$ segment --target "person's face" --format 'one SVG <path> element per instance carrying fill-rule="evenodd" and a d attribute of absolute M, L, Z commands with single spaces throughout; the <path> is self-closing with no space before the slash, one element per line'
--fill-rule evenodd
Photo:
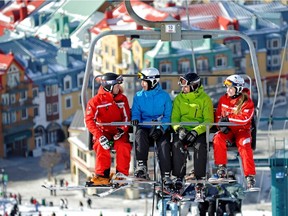
<path fill-rule="evenodd" d="M 148 84 L 145 80 L 141 80 L 141 85 L 144 91 L 147 91 L 148 89 Z"/>
<path fill-rule="evenodd" d="M 120 89 L 120 84 L 115 84 L 113 87 L 112 94 L 117 95 L 119 93 Z"/>
<path fill-rule="evenodd" d="M 182 86 L 182 93 L 186 94 L 189 93 L 190 93 L 190 86 L 188 85 L 184 86 Z"/>
<path fill-rule="evenodd" d="M 235 87 L 230 86 L 226 86 L 226 91 L 229 97 L 231 97 L 235 95 L 236 91 Z"/>

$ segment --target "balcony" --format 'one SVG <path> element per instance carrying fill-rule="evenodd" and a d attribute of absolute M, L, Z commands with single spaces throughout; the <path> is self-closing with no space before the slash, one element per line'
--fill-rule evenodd
<path fill-rule="evenodd" d="M 35 123 L 33 121 L 34 117 L 30 116 L 27 119 L 18 121 L 13 123 L 7 124 L 2 124 L 3 132 L 3 134 L 4 136 L 12 134 L 23 131 L 23 130 L 32 128 L 33 127 Z"/>
<path fill-rule="evenodd" d="M 5 86 L 6 92 L 7 93 L 16 93 L 24 90 L 28 90 L 29 84 L 28 82 L 22 81 L 20 82 L 22 83 L 20 83 L 15 86 L 11 87 L 7 85 Z"/>
<path fill-rule="evenodd" d="M 30 107 L 39 106 L 35 104 L 33 104 L 33 98 L 28 98 L 25 100 L 21 100 L 14 102 L 16 103 L 10 104 L 2 104 L 1 107 L 1 111 L 4 112 L 6 111 L 7 112 L 21 110 L 21 109 Z"/>

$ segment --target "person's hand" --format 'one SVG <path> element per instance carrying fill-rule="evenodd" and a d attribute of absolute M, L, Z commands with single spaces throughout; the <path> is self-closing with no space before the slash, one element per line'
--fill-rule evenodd
<path fill-rule="evenodd" d="M 109 141 L 106 136 L 102 135 L 99 139 L 99 142 L 102 147 L 106 150 L 109 150 L 110 148 Z"/>
<path fill-rule="evenodd" d="M 186 136 L 186 139 L 189 144 L 190 145 L 194 143 L 198 135 L 198 134 L 195 130 L 191 130 Z"/>
<path fill-rule="evenodd" d="M 177 131 L 178 133 L 179 138 L 182 142 L 186 137 L 186 136 L 188 133 L 187 129 L 186 129 L 183 127 L 179 127 Z"/>
<path fill-rule="evenodd" d="M 138 126 L 139 122 L 139 120 L 137 119 L 133 120 L 131 120 L 131 125 L 134 126 Z"/>
<path fill-rule="evenodd" d="M 120 139 L 123 134 L 124 134 L 124 130 L 120 128 L 117 128 L 118 132 L 113 136 L 113 139 L 116 140 Z"/>
<path fill-rule="evenodd" d="M 227 134 L 229 131 L 230 130 L 228 126 L 219 126 L 220 131 L 221 131 L 225 134 Z M 229 122 L 229 118 L 227 117 L 221 117 L 220 121 L 218 122 Z"/>
<path fill-rule="evenodd" d="M 159 139 L 163 134 L 162 130 L 160 129 L 155 129 L 151 134 L 151 136 L 155 141 Z"/>

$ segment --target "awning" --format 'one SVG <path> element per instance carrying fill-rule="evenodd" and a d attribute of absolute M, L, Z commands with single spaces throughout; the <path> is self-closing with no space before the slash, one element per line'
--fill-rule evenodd
<path fill-rule="evenodd" d="M 24 139 L 30 138 L 32 135 L 32 134 L 31 130 L 26 130 L 24 131 L 12 134 L 5 136 L 4 141 L 6 144 L 9 143 L 10 143 Z"/>

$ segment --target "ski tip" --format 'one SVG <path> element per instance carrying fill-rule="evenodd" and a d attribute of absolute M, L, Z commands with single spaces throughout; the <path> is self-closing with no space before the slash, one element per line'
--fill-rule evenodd
<path fill-rule="evenodd" d="M 254 188 L 249 188 L 244 191 L 245 192 L 247 193 L 252 192 L 257 192 L 261 191 L 261 188 L 257 187 L 252 187 Z"/>

